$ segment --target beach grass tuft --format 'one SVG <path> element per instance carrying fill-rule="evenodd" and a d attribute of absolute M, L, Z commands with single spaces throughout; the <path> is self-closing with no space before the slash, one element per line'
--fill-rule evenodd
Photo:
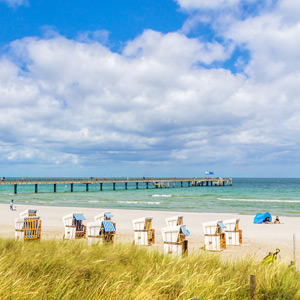
<path fill-rule="evenodd" d="M 202 251 L 198 254 L 177 258 L 144 248 L 129 244 L 99 245 L 88 246 L 84 240 L 68 241 L 61 241 L 51 240 L 39 242 L 19 242 L 8 239 L 0 239 L 0 299 L 127 299 L 153 300 L 158 299 L 191 299 L 196 296 L 202 299 L 250 299 L 250 274 L 255 274 L 257 282 L 257 299 L 291 299 L 295 300 L 300 299 L 300 273 L 282 263 L 266 265 L 251 259 L 233 262 L 220 260 L 216 255 Z"/>

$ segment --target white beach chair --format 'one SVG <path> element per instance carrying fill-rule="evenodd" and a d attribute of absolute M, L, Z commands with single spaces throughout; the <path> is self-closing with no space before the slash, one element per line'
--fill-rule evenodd
<path fill-rule="evenodd" d="M 146 218 L 142 218 L 136 219 L 132 221 L 134 230 L 134 237 L 135 245 L 150 245 L 154 244 L 155 240 L 155 231 L 152 227 L 152 218 L 150 217 L 144 217 Z"/>
<path fill-rule="evenodd" d="M 73 213 L 63 217 L 63 221 L 65 229 L 64 239 L 67 239 L 84 238 L 86 233 L 86 227 L 83 223 L 84 220 L 86 220 L 83 214 L 84 213 Z"/>
<path fill-rule="evenodd" d="M 226 228 L 222 221 L 213 221 L 215 222 L 211 222 L 203 223 L 202 225 L 204 233 L 205 239 L 204 250 L 215 251 L 221 251 L 222 249 L 226 249 L 226 243 L 225 234 L 221 231 Z"/>
<path fill-rule="evenodd" d="M 20 218 L 24 218 L 33 216 L 37 216 L 37 210 L 32 209 L 28 209 L 20 213 Z"/>
<path fill-rule="evenodd" d="M 40 217 L 35 216 L 31 216 L 29 217 L 25 217 L 19 218 L 15 220 L 15 239 L 22 240 L 37 240 L 41 238 L 41 222 Z"/>
<path fill-rule="evenodd" d="M 96 223 L 97 222 L 108 221 L 112 219 L 113 215 L 112 216 L 111 212 L 105 212 L 101 213 L 94 217 Z"/>
<path fill-rule="evenodd" d="M 183 225 L 183 216 L 176 216 L 172 217 L 166 218 L 166 221 L 167 227 L 171 227 L 176 226 Z"/>
<path fill-rule="evenodd" d="M 188 242 L 185 238 L 190 235 L 189 231 L 187 230 L 185 225 L 180 225 L 178 226 L 166 227 L 161 229 L 164 245 L 164 253 L 167 254 L 172 254 L 178 256 L 185 254 L 187 254 L 188 248 Z"/>
<path fill-rule="evenodd" d="M 232 219 L 228 220 L 224 220 L 223 222 L 226 227 L 225 231 L 226 241 L 226 245 L 240 245 L 242 242 L 242 230 L 239 230 L 239 219 Z"/>
<path fill-rule="evenodd" d="M 114 237 L 116 233 L 116 224 L 110 219 L 114 216 L 109 212 L 104 212 L 94 217 L 96 222 L 88 223 L 87 226 L 87 232 L 88 242 L 89 244 L 96 243 L 112 242 L 114 241 Z"/>

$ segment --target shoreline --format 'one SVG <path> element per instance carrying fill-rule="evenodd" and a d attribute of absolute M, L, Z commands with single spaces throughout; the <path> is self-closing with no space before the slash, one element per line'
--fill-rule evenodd
<path fill-rule="evenodd" d="M 9 204 L 0 204 L 0 238 L 14 238 L 14 232 L 15 220 L 21 212 L 27 209 L 37 209 L 37 214 L 41 217 L 42 223 L 42 239 L 62 239 L 64 232 L 62 217 L 73 212 L 82 212 L 86 219 L 85 224 L 94 221 L 94 216 L 105 211 L 110 211 L 114 216 L 113 220 L 116 224 L 117 231 L 116 236 L 116 242 L 133 243 L 133 231 L 132 220 L 137 218 L 146 217 L 153 217 L 153 223 L 152 225 L 155 230 L 156 242 L 151 248 L 161 250 L 163 249 L 163 243 L 161 233 L 161 228 L 166 226 L 165 218 L 177 215 L 183 215 L 184 224 L 191 234 L 188 238 L 189 247 L 189 254 L 201 252 L 204 242 L 204 236 L 202 227 L 202 223 L 213 221 L 218 221 L 235 218 L 240 219 L 239 227 L 243 232 L 243 244 L 239 246 L 229 246 L 223 251 L 214 253 L 222 258 L 233 260 L 252 257 L 260 260 L 270 252 L 274 252 L 278 247 L 281 251 L 278 260 L 290 262 L 293 258 L 293 234 L 297 232 L 300 227 L 300 218 L 294 217 L 280 217 L 282 224 L 254 224 L 253 221 L 254 216 L 224 213 L 207 213 L 168 211 L 140 210 L 88 208 L 79 207 L 26 205 L 16 204 L 17 211 L 9 211 Z M 300 234 L 297 242 L 296 249 L 298 249 Z M 300 260 L 299 249 L 297 255 L 297 260 Z"/>

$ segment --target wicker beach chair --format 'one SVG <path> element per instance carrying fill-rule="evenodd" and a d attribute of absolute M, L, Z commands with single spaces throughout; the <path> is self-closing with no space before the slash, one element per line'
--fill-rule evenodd
<path fill-rule="evenodd" d="M 226 249 L 226 243 L 225 232 L 224 234 L 222 230 L 226 228 L 222 221 L 213 221 L 215 222 L 211 222 L 203 223 L 202 225 L 204 233 L 205 239 L 204 250 L 215 251 L 220 251 L 224 249 Z"/>
<path fill-rule="evenodd" d="M 88 223 L 87 226 L 87 232 L 88 242 L 89 244 L 96 243 L 112 242 L 114 241 L 114 237 L 116 233 L 116 224 L 111 220 L 113 216 L 110 212 L 105 212 L 95 216 L 95 221 L 97 222 Z"/>
<path fill-rule="evenodd" d="M 86 220 L 83 214 L 84 213 L 73 213 L 63 217 L 63 221 L 65 229 L 64 239 L 70 239 L 85 238 L 86 231 L 86 227 L 83 223 L 84 220 Z"/>
<path fill-rule="evenodd" d="M 166 221 L 167 227 L 171 227 L 176 226 L 183 225 L 183 216 L 176 216 L 172 217 L 166 218 Z"/>
<path fill-rule="evenodd" d="M 133 220 L 132 220 L 134 231 L 134 237 L 135 245 L 147 245 L 147 246 L 151 245 L 155 243 L 155 231 L 152 227 L 152 218 L 150 217 L 144 217 L 146 218 L 141 218 Z"/>
<path fill-rule="evenodd" d="M 187 229 L 185 225 L 180 225 L 178 226 L 166 227 L 161 229 L 164 245 L 164 253 L 167 254 L 172 254 L 178 256 L 185 254 L 187 254 L 188 250 L 188 240 L 185 238 L 190 235 L 190 233 Z"/>
<path fill-rule="evenodd" d="M 232 219 L 228 220 L 224 220 L 223 222 L 226 227 L 225 231 L 226 241 L 226 245 L 238 245 L 242 244 L 242 230 L 239 229 L 239 219 Z"/>
<path fill-rule="evenodd" d="M 94 217 L 95 221 L 95 222 L 110 221 L 112 219 L 113 215 L 112 216 L 111 212 L 105 212 L 101 213 Z"/>
<path fill-rule="evenodd" d="M 40 217 L 36 216 L 27 216 L 29 217 L 24 217 L 16 219 L 15 222 L 15 238 L 19 240 L 25 240 L 23 241 L 30 240 L 39 240 L 41 237 L 41 222 Z"/>
<path fill-rule="evenodd" d="M 20 213 L 20 218 L 24 218 L 28 217 L 37 216 L 37 210 L 32 209 L 28 209 Z"/>

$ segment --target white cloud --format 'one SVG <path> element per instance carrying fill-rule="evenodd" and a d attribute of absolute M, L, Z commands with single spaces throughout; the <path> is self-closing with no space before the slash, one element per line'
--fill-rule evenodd
<path fill-rule="evenodd" d="M 177 0 L 178 4 L 183 8 L 188 10 L 205 9 L 219 9 L 227 7 L 231 7 L 235 6 L 241 2 L 241 0 Z"/>

